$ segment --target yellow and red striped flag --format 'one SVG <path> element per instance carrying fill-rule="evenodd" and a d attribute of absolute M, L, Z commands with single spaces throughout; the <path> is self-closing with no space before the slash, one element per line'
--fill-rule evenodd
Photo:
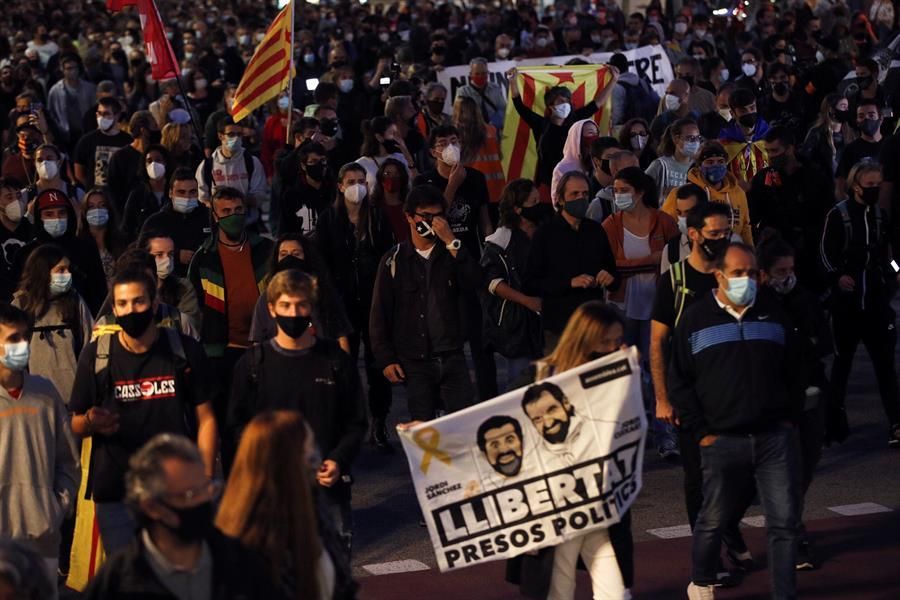
<path fill-rule="evenodd" d="M 596 94 L 607 86 L 613 77 L 606 65 L 561 65 L 551 66 L 519 67 L 517 76 L 521 99 L 525 106 L 539 115 L 547 114 L 543 95 L 549 88 L 561 85 L 571 89 L 573 110 L 581 107 L 595 98 Z M 534 179 L 537 162 L 537 144 L 529 126 L 519 115 L 510 97 L 507 106 L 504 124 L 502 149 L 504 168 L 507 182 L 521 177 Z M 602 135 L 607 135 L 610 130 L 611 96 L 606 105 L 595 113 L 593 117 Z"/>
<path fill-rule="evenodd" d="M 292 0 L 278 14 L 255 51 L 236 90 L 231 115 L 236 122 L 242 120 L 263 104 L 276 96 L 288 86 L 291 76 L 291 60 L 293 47 L 292 36 Z"/>
<path fill-rule="evenodd" d="M 81 459 L 81 469 L 82 473 L 77 502 L 75 528 L 70 557 L 70 568 L 67 580 L 66 586 L 78 591 L 83 591 L 106 558 L 100 536 L 95 514 L 93 500 L 85 499 L 89 476 L 89 469 L 92 444 L 92 438 L 88 437 L 82 440 Z"/>

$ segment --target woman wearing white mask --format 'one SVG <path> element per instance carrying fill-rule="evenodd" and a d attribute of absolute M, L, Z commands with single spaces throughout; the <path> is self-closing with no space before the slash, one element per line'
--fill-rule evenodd
<path fill-rule="evenodd" d="M 639 159 L 639 164 L 642 169 L 647 169 L 649 166 L 657 157 L 655 150 L 650 143 L 649 125 L 646 120 L 639 118 L 635 118 L 625 122 L 619 132 L 619 141 L 622 148 L 631 150 Z"/>
<path fill-rule="evenodd" d="M 144 168 L 139 178 L 141 185 L 129 193 L 122 215 L 121 228 L 127 239 L 134 239 L 147 219 L 167 204 L 169 200 L 167 182 L 169 155 L 162 145 L 152 145 L 147 148 L 142 161 Z"/>
<path fill-rule="evenodd" d="M 654 181 L 637 167 L 628 167 L 617 172 L 614 183 L 615 213 L 604 220 L 603 226 L 616 259 L 616 265 L 625 283 L 609 294 L 609 302 L 619 308 L 625 315 L 625 338 L 627 343 L 639 347 L 644 364 L 643 391 L 645 406 L 650 414 L 655 414 L 653 393 L 649 372 L 650 319 L 655 295 L 661 257 L 667 242 L 679 235 L 677 223 L 672 217 L 656 209 L 657 201 Z M 657 447 L 661 456 L 667 457 L 678 451 L 674 430 L 667 429 L 660 422 L 655 429 Z"/>
<path fill-rule="evenodd" d="M 199 118 L 199 123 L 204 123 L 215 110 L 215 105 L 208 89 L 209 83 L 203 71 L 198 69 L 192 72 L 187 79 L 187 96 L 190 100 L 190 105 L 194 110 Z"/>
<path fill-rule="evenodd" d="M 369 405 L 373 423 L 373 442 L 383 449 L 388 448 L 385 421 L 391 400 L 390 385 L 379 368 L 375 367 L 369 336 L 369 317 L 376 274 L 380 260 L 392 247 L 394 240 L 390 225 L 383 210 L 370 202 L 365 169 L 355 163 L 343 165 L 338 174 L 338 190 L 334 203 L 323 212 L 317 223 L 315 240 L 330 273 L 335 287 L 343 301 L 343 306 L 354 332 L 349 336 L 350 352 L 356 362 L 362 340 L 369 388 Z"/>
<path fill-rule="evenodd" d="M 692 119 L 679 119 L 670 125 L 665 131 L 657 149 L 658 158 L 652 162 L 646 170 L 647 175 L 653 178 L 656 184 L 658 198 L 666 198 L 670 190 L 685 183 L 690 169 L 703 141 L 696 121 Z"/>
<path fill-rule="evenodd" d="M 43 144 L 35 152 L 35 168 L 36 178 L 33 186 L 26 189 L 25 199 L 29 206 L 29 215 L 31 211 L 30 201 L 44 190 L 53 189 L 64 191 L 71 200 L 79 202 L 83 199 L 83 190 L 65 179 L 65 157 L 56 146 L 49 144 Z"/>
<path fill-rule="evenodd" d="M 79 235 L 83 239 L 92 241 L 96 246 L 99 253 L 107 283 L 112 279 L 115 271 L 115 261 L 124 249 L 126 245 L 119 229 L 119 220 L 115 205 L 108 197 L 106 191 L 102 188 L 93 188 L 85 196 L 84 201 L 79 208 L 81 226 Z"/>
<path fill-rule="evenodd" d="M 561 86 L 549 88 L 544 94 L 545 113 L 541 115 L 526 107 L 521 98 L 520 94 L 517 69 L 513 68 L 506 72 L 510 87 L 510 93 L 517 112 L 530 128 L 538 148 L 538 162 L 535 174 L 535 182 L 538 187 L 544 202 L 549 202 L 551 197 L 550 190 L 554 167 L 563 159 L 563 150 L 569 129 L 575 122 L 590 118 L 604 106 L 607 100 L 612 94 L 619 76 L 618 71 L 611 66 L 612 79 L 595 97 L 593 102 L 588 102 L 582 107 L 573 107 L 572 94 L 568 88 Z"/>
<path fill-rule="evenodd" d="M 51 381 L 64 401 L 68 402 L 72 390 L 79 353 L 90 340 L 93 321 L 89 308 L 73 286 L 70 261 L 62 247 L 55 244 L 45 244 L 32 251 L 26 262 L 13 303 L 27 313 L 33 324 L 31 330 L 29 370 L 32 375 L 39 375 Z"/>

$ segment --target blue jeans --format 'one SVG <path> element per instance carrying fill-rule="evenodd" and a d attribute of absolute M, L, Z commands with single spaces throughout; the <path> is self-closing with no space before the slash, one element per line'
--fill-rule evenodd
<path fill-rule="evenodd" d="M 768 539 L 768 552 L 772 597 L 779 600 L 796 598 L 796 580 L 795 563 L 800 525 L 800 490 L 799 457 L 796 432 L 791 425 L 779 424 L 768 432 L 751 435 L 720 435 L 710 446 L 700 447 L 703 477 L 703 504 L 693 532 L 693 582 L 698 585 L 711 585 L 715 583 L 723 531 L 738 518 L 744 509 L 746 495 L 755 481 L 766 518 Z"/>
<path fill-rule="evenodd" d="M 135 537 L 137 530 L 137 524 L 130 511 L 123 502 L 96 502 L 95 507 L 95 515 L 101 539 L 106 555 L 109 556 L 121 549 L 128 546 Z"/>

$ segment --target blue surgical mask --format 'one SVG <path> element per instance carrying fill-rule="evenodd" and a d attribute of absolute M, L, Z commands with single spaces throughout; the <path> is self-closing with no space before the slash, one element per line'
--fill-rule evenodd
<path fill-rule="evenodd" d="M 687 217 L 683 216 L 678 216 L 678 228 L 681 233 L 685 236 L 687 236 L 688 229 L 687 222 Z"/>
<path fill-rule="evenodd" d="M 46 232 L 53 238 L 59 238 L 66 232 L 68 223 L 66 218 L 59 219 L 43 219 L 43 226 Z"/>
<path fill-rule="evenodd" d="M 22 341 L 17 343 L 5 343 L 4 348 L 5 354 L 0 358 L 0 362 L 7 368 L 13 371 L 22 371 L 28 366 L 30 355 L 30 349 L 28 341 Z"/>
<path fill-rule="evenodd" d="M 186 214 L 191 212 L 197 208 L 198 204 L 198 198 L 176 198 L 178 197 L 172 199 L 172 205 L 175 212 Z"/>
<path fill-rule="evenodd" d="M 755 301 L 757 290 L 757 284 L 756 280 L 746 276 L 740 277 L 727 278 L 728 284 L 728 289 L 724 290 L 726 295 L 731 302 L 738 306 L 747 306 Z"/>
<path fill-rule="evenodd" d="M 109 220 L 109 211 L 104 208 L 96 208 L 92 209 L 89 209 L 86 214 L 86 221 L 90 226 L 99 227 L 105 226 Z"/>
<path fill-rule="evenodd" d="M 242 140 L 240 136 L 236 137 L 226 137 L 224 144 L 227 149 L 232 153 L 236 152 L 242 148 Z"/>
<path fill-rule="evenodd" d="M 698 152 L 700 148 L 700 141 L 689 141 L 684 143 L 683 148 L 684 154 L 690 157 L 694 157 Z"/>
<path fill-rule="evenodd" d="M 50 289 L 51 295 L 60 295 L 70 291 L 72 284 L 72 277 L 71 273 L 52 273 L 51 276 Z"/>
<path fill-rule="evenodd" d="M 615 194 L 614 199 L 615 206 L 617 211 L 627 211 L 633 208 L 635 204 L 633 194 L 627 193 L 621 194 Z"/>
<path fill-rule="evenodd" d="M 727 172 L 727 166 L 723 164 L 708 166 L 701 167 L 701 172 L 704 178 L 711 183 L 716 184 L 720 183 L 725 179 Z"/>

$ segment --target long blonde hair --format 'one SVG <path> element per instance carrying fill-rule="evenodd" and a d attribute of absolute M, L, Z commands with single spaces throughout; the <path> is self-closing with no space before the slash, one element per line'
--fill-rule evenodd
<path fill-rule="evenodd" d="M 215 524 L 224 534 L 237 538 L 248 547 L 257 551 L 270 562 L 276 582 L 283 580 L 281 576 L 287 559 L 291 559 L 289 580 L 295 583 L 293 598 L 297 600 L 320 598 L 321 583 L 318 578 L 317 567 L 323 549 L 319 536 L 305 447 L 312 434 L 300 412 L 281 410 L 260 413 L 244 430 Z"/>
<path fill-rule="evenodd" d="M 461 159 L 464 164 L 473 162 L 477 156 L 486 139 L 486 124 L 476 102 L 471 97 L 458 96 L 454 102 L 452 120 L 459 133 L 461 152 Z"/>
<path fill-rule="evenodd" d="M 616 323 L 623 325 L 622 317 L 610 306 L 600 301 L 587 301 L 578 307 L 571 316 L 554 350 L 538 362 L 536 381 L 579 366 L 588 361 L 591 354 L 597 349 L 608 329 Z"/>

